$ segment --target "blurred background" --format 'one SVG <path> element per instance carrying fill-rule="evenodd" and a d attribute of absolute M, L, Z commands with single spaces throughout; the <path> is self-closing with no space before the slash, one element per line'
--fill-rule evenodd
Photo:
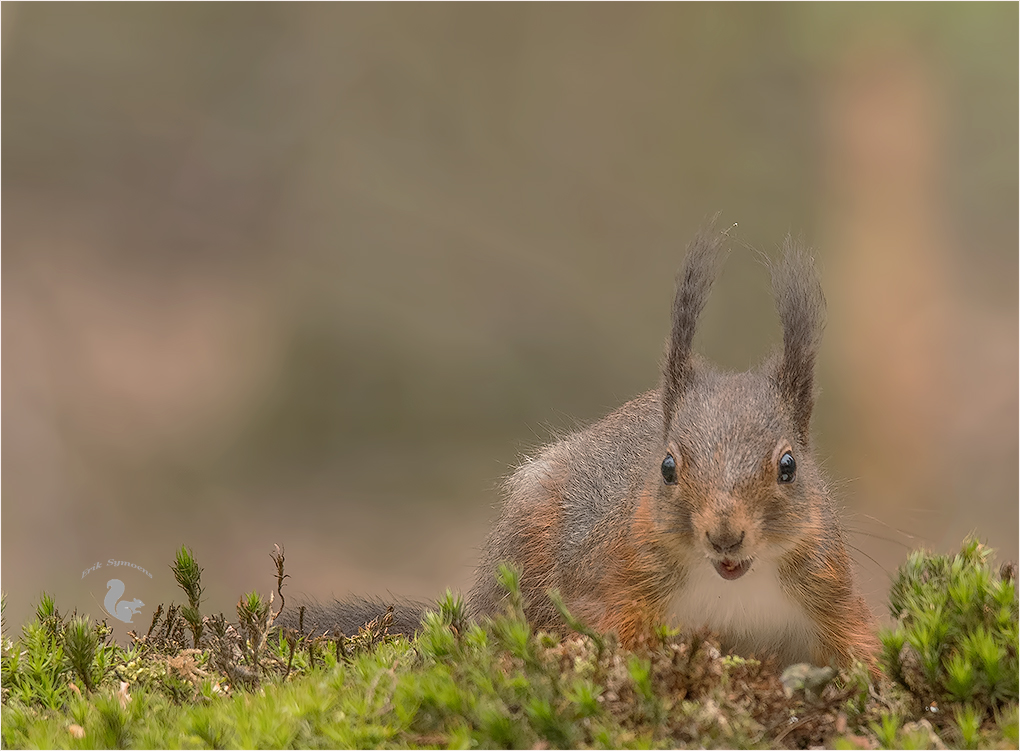
<path fill-rule="evenodd" d="M 699 349 L 727 369 L 746 369 L 780 341 L 766 273 L 751 248 L 773 254 L 788 231 L 815 247 L 830 303 L 814 432 L 850 527 L 865 590 L 882 613 L 889 575 L 914 545 L 950 552 L 971 530 L 1015 561 L 1018 545 L 1018 7 L 1014 4 L 687 4 L 621 5 L 3 4 L 2 11 L 2 399 L 2 580 L 8 625 L 20 625 L 45 588 L 61 607 L 100 615 L 108 571 L 85 571 L 113 557 L 148 569 L 151 579 L 132 569 L 126 597 L 144 599 L 143 628 L 157 603 L 181 598 L 168 567 L 178 546 L 188 544 L 206 570 L 207 610 L 231 613 L 242 591 L 273 589 L 272 544 L 286 547 L 289 595 L 323 598 L 353 592 L 434 597 L 446 587 L 465 589 L 499 499 L 498 483 L 523 453 L 657 385 L 676 269 L 697 226 L 718 210 L 737 239 L 696 338 Z"/>

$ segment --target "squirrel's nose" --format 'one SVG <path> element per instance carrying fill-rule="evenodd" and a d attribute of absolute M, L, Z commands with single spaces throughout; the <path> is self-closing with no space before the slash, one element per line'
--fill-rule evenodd
<path fill-rule="evenodd" d="M 721 555 L 729 555 L 738 552 L 742 545 L 746 533 L 742 530 L 738 535 L 734 532 L 728 529 L 714 535 L 706 531 L 706 538 L 714 550 Z"/>

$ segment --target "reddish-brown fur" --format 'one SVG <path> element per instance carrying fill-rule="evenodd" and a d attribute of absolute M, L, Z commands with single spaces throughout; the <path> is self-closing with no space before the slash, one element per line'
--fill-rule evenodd
<path fill-rule="evenodd" d="M 647 572 L 654 569 L 654 560 L 650 560 L 647 551 L 653 548 L 657 535 L 650 499 L 643 497 L 639 502 L 628 534 L 617 538 L 607 549 L 610 563 L 600 596 L 606 607 L 598 624 L 600 629 L 617 633 L 623 645 L 633 647 L 649 633 L 649 626 L 664 621 L 666 603 L 662 591 Z"/>

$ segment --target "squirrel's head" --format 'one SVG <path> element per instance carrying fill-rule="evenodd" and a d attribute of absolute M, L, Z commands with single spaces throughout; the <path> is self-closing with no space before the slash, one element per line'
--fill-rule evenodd
<path fill-rule="evenodd" d="M 690 245 L 677 285 L 671 336 L 664 368 L 661 396 L 664 429 L 658 493 L 661 508 L 669 513 L 669 533 L 681 539 L 684 549 L 702 552 L 723 579 L 738 579 L 748 571 L 756 558 L 779 558 L 816 530 L 818 505 L 826 496 L 821 473 L 809 449 L 810 420 L 814 399 L 814 364 L 823 324 L 825 302 L 813 263 L 806 250 L 787 238 L 781 262 L 772 269 L 773 289 L 783 329 L 783 350 L 752 371 L 737 374 L 719 372 L 690 351 L 697 319 L 703 308 L 722 256 L 723 236 L 705 232 Z"/>

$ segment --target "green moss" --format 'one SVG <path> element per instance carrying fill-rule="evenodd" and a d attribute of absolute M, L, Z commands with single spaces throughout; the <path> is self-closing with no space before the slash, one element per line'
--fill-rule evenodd
<path fill-rule="evenodd" d="M 899 730 L 902 725 L 902 720 L 896 713 L 883 713 L 879 721 L 870 723 L 870 726 L 882 748 L 893 749 L 899 747 L 898 740 Z"/>
<path fill-rule="evenodd" d="M 991 550 L 970 538 L 956 556 L 939 556 L 920 551 L 912 553 L 895 578 L 890 594 L 890 608 L 897 625 L 880 633 L 890 674 L 922 702 L 955 705 L 966 704 L 981 722 L 1008 704 L 1016 704 L 1018 696 L 1017 618 L 1018 606 L 1016 584 L 1009 576 L 1004 577 L 991 566 Z"/>
<path fill-rule="evenodd" d="M 355 635 L 314 638 L 273 628 L 273 600 L 251 592 L 239 601 L 236 625 L 219 616 L 203 616 L 199 626 L 177 606 L 159 609 L 150 629 L 127 649 L 109 642 L 105 624 L 61 616 L 51 597 L 43 596 L 35 617 L 14 641 L 3 637 L 2 674 L 4 721 L 1 730 L 3 747 L 315 748 L 320 747 L 607 747 L 611 748 L 750 747 L 1017 747 L 1016 587 L 991 568 L 989 551 L 969 540 L 957 557 L 912 554 L 896 578 L 890 598 L 896 625 L 883 634 L 885 677 L 874 683 L 863 665 L 844 671 L 804 668 L 783 674 L 756 660 L 721 654 L 712 636 L 659 629 L 646 646 L 631 653 L 577 620 L 554 598 L 575 634 L 536 633 L 525 620 L 516 571 L 504 568 L 500 579 L 508 591 L 508 611 L 489 622 L 470 623 L 461 599 L 448 592 L 426 616 L 414 642 L 388 633 L 389 613 L 382 613 Z M 186 549 L 181 586 L 196 612 L 201 598 L 200 569 Z"/>

